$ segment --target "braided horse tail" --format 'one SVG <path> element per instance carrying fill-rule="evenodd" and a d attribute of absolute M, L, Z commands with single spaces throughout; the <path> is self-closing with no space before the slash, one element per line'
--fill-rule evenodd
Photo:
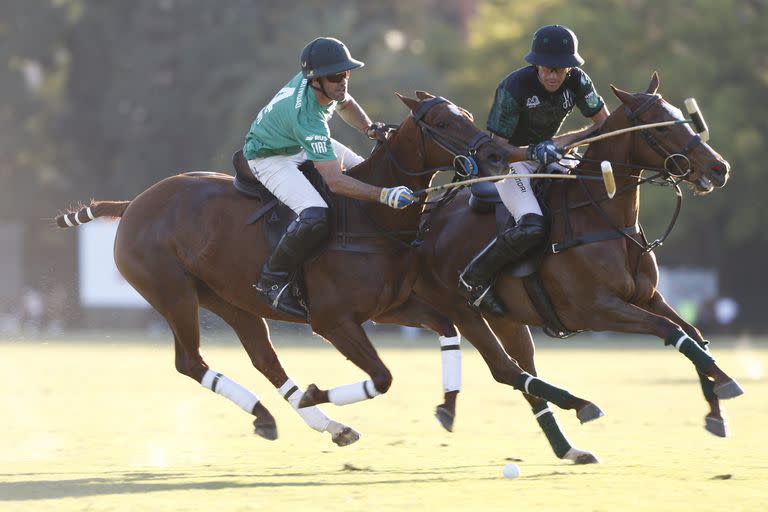
<path fill-rule="evenodd" d="M 83 206 L 78 210 L 71 210 L 56 217 L 56 225 L 61 228 L 74 227 L 83 224 L 100 217 L 120 218 L 131 201 L 92 201 L 88 206 Z"/>

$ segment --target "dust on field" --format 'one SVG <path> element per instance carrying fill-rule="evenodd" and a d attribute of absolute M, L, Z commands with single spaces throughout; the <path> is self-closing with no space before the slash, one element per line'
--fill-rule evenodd
<path fill-rule="evenodd" d="M 768 449 L 763 439 L 768 420 L 768 385 L 763 371 L 768 365 L 768 346 L 761 344 L 712 345 L 719 364 L 743 385 L 747 394 L 724 404 L 735 436 L 720 440 L 703 431 L 703 418 L 707 410 L 692 367 L 681 355 L 646 337 L 643 346 L 657 343 L 656 351 L 626 344 L 619 350 L 603 350 L 611 343 L 608 337 L 577 349 L 540 341 L 536 364 L 542 377 L 598 404 L 608 416 L 582 426 L 571 412 L 555 410 L 563 430 L 576 447 L 592 451 L 603 461 L 601 465 L 577 466 L 556 460 L 521 394 L 494 382 L 477 352 L 464 350 L 464 380 L 454 433 L 444 432 L 433 417 L 434 406 L 441 401 L 440 353 L 437 341 L 413 341 L 416 348 L 386 347 L 379 351 L 396 378 L 390 392 L 369 402 L 342 407 L 324 406 L 327 415 L 362 432 L 361 441 L 344 449 L 334 446 L 328 435 L 310 430 L 262 376 L 252 369 L 243 350 L 233 342 L 202 345 L 207 364 L 257 393 L 278 421 L 279 440 L 272 442 L 251 435 L 250 417 L 228 401 L 174 371 L 172 342 L 142 343 L 0 342 L 4 363 L 0 409 L 6 413 L 0 447 L 0 511 L 269 510 L 487 510 L 534 509 L 549 510 L 758 510 L 768 502 Z M 321 342 L 278 348 L 284 367 L 298 384 L 328 387 L 363 380 L 364 376 L 331 347 Z M 501 468 L 512 459 L 522 468 L 520 479 L 503 479 Z"/>

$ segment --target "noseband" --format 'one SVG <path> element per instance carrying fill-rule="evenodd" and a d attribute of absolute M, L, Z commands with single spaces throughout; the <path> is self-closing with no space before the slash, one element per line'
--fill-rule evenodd
<path fill-rule="evenodd" d="M 698 134 L 694 134 L 685 146 L 679 151 L 671 152 L 664 148 L 658 140 L 649 130 L 644 129 L 638 131 L 646 142 L 653 150 L 664 158 L 664 168 L 669 175 L 675 178 L 683 178 L 692 172 L 690 161 L 688 155 L 694 148 L 702 142 L 701 138 Z M 662 99 L 661 95 L 656 94 L 649 96 L 639 108 L 634 111 L 630 110 L 628 106 L 624 105 L 624 109 L 629 122 L 634 126 L 641 124 L 639 117 L 644 112 L 656 103 Z M 683 161 L 685 164 L 685 169 L 680 165 Z"/>

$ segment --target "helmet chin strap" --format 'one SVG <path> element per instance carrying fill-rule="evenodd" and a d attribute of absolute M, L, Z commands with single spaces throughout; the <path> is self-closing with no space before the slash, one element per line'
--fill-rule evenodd
<path fill-rule="evenodd" d="M 330 100 L 334 100 L 327 93 L 323 84 L 321 80 L 319 78 L 315 80 L 319 83 L 319 87 L 318 87 L 314 85 L 310 82 L 310 87 L 321 92 L 324 96 Z"/>

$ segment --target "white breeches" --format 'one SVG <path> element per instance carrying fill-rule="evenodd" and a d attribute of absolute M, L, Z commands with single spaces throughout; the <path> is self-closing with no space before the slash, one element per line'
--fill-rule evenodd
<path fill-rule="evenodd" d="M 293 155 L 281 155 L 251 160 L 247 161 L 254 176 L 279 200 L 288 206 L 298 215 L 308 207 L 329 207 L 320 195 L 298 169 L 299 165 L 308 159 L 305 150 Z M 334 151 L 343 170 L 353 167 L 365 160 L 343 144 L 331 138 Z"/>
<path fill-rule="evenodd" d="M 522 216 L 529 213 L 542 214 L 540 206 L 532 190 L 529 178 L 512 178 L 494 182 L 502 201 L 517 222 Z M 519 174 L 532 174 L 536 172 L 540 164 L 534 161 L 519 161 L 511 164 L 510 175 Z M 564 159 L 557 163 L 548 164 L 546 172 L 550 172 L 554 170 L 559 170 L 566 173 L 578 164 L 578 160 Z"/>

